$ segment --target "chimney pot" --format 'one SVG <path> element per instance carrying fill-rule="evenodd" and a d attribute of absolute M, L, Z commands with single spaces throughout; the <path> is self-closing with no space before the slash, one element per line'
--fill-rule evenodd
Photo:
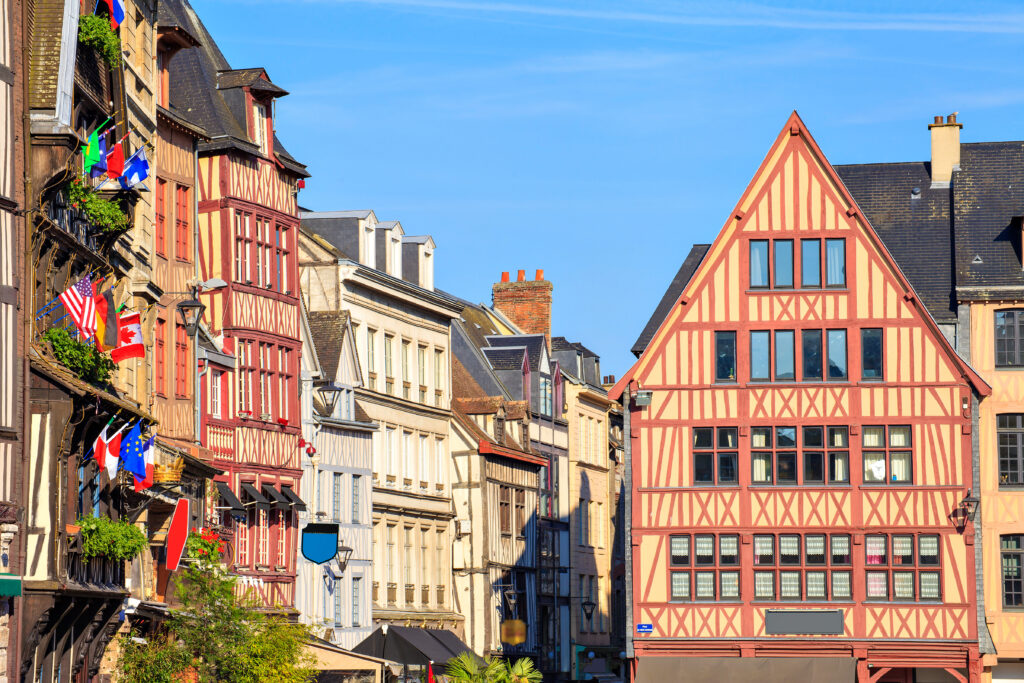
<path fill-rule="evenodd" d="M 517 271 L 517 281 L 521 282 L 525 281 L 525 270 L 521 269 Z"/>
<path fill-rule="evenodd" d="M 939 116 L 934 116 L 933 121 L 934 124 L 942 124 L 943 120 L 943 118 L 940 114 Z"/>
<path fill-rule="evenodd" d="M 536 271 L 535 280 L 540 281 L 544 280 L 544 273 L 543 269 L 537 269 Z"/>
<path fill-rule="evenodd" d="M 942 116 L 934 116 L 934 123 L 929 125 L 931 141 L 931 188 L 949 188 L 952 177 L 952 173 L 960 169 L 960 131 L 963 125 L 956 121 L 957 111 L 945 117 L 945 123 Z"/>
<path fill-rule="evenodd" d="M 508 271 L 504 271 L 501 275 L 501 282 L 509 282 L 510 280 L 510 275 Z"/>
<path fill-rule="evenodd" d="M 946 121 L 948 123 L 956 123 L 956 113 L 954 113 L 947 116 Z"/>

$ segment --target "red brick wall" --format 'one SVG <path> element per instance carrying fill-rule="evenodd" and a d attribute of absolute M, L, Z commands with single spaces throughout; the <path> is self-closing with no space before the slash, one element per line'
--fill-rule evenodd
<path fill-rule="evenodd" d="M 519 271 L 517 281 L 509 282 L 508 273 L 503 273 L 501 282 L 495 283 L 492 288 L 493 306 L 527 334 L 544 334 L 550 349 L 552 283 L 543 279 L 543 271 L 539 269 L 535 280 L 526 281 L 524 271 Z"/>

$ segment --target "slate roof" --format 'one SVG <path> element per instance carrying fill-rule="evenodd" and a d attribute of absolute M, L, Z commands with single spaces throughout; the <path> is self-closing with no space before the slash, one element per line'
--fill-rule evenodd
<path fill-rule="evenodd" d="M 262 76 L 267 75 L 263 68 L 248 68 L 244 69 L 235 69 L 219 70 L 217 77 L 217 84 L 219 89 L 243 88 L 247 86 L 251 89 L 269 93 L 275 96 L 284 96 L 289 93 Z"/>
<path fill-rule="evenodd" d="M 589 349 L 579 342 L 570 342 L 564 337 L 551 337 L 551 347 L 552 351 L 567 350 L 573 350 L 581 352 L 584 357 L 598 357 L 598 354 Z"/>
<path fill-rule="evenodd" d="M 631 349 L 632 353 L 637 357 L 641 355 L 689 281 L 711 245 L 707 244 L 697 244 L 692 247 L 643 330 Z"/>
<path fill-rule="evenodd" d="M 463 328 L 474 344 L 479 348 L 481 348 L 489 346 L 488 337 L 499 335 L 500 332 L 494 324 L 490 317 L 484 313 L 481 309 L 473 305 L 466 305 L 462 312 L 461 319 L 463 322 Z"/>
<path fill-rule="evenodd" d="M 211 141 L 200 143 L 200 152 L 230 148 L 253 154 L 259 154 L 258 146 L 247 136 L 245 121 L 246 112 L 244 92 L 236 87 L 222 89 L 218 87 L 221 72 L 234 72 L 212 37 L 187 0 L 160 0 L 163 16 L 182 25 L 182 29 L 198 40 L 199 46 L 181 50 L 169 63 L 169 95 L 171 111 L 203 129 L 212 137 Z M 305 167 L 290 155 L 275 134 L 274 139 L 274 151 L 278 161 L 296 175 L 308 177 Z M 263 69 L 245 69 L 240 72 L 261 71 Z"/>
<path fill-rule="evenodd" d="M 523 361 L 523 354 L 527 352 L 526 348 L 522 346 L 514 347 L 486 347 L 481 350 L 495 371 L 508 370 L 521 370 Z"/>
<path fill-rule="evenodd" d="M 956 318 L 956 305 L 953 295 L 953 270 L 951 249 L 952 233 L 949 211 L 950 188 L 930 189 L 930 165 L 922 161 L 906 163 L 843 165 L 834 166 L 841 179 L 933 317 L 939 322 L 954 322 Z"/>
<path fill-rule="evenodd" d="M 543 334 L 523 334 L 521 335 L 489 335 L 485 338 L 491 347 L 525 347 L 528 352 L 530 371 L 538 370 L 546 342 Z"/>
<path fill-rule="evenodd" d="M 166 29 L 171 28 L 181 32 L 186 36 L 186 40 L 194 44 L 198 44 L 198 40 L 190 31 L 191 23 L 185 16 L 183 8 L 179 3 L 159 2 L 157 9 L 157 25 L 158 29 Z"/>
<path fill-rule="evenodd" d="M 333 381 L 337 376 L 349 315 L 348 311 L 317 311 L 307 313 L 310 331 L 325 378 Z"/>

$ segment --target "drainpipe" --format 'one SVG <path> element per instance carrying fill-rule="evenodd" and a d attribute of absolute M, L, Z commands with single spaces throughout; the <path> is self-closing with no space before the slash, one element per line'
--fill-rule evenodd
<path fill-rule="evenodd" d="M 633 494 L 631 456 L 631 414 L 630 410 L 631 398 L 631 392 L 628 384 L 622 395 L 624 438 L 624 487 L 626 499 L 624 507 L 625 555 L 625 591 L 626 625 L 626 660 L 633 660 L 634 654 L 633 635 L 634 631 L 633 606 L 632 565 L 632 498 Z"/>
<path fill-rule="evenodd" d="M 194 368 L 194 441 L 197 446 L 201 446 L 203 442 L 201 434 L 201 421 L 202 393 L 200 387 L 200 380 L 209 369 L 209 359 L 205 364 L 203 373 L 199 373 L 198 364 L 199 358 L 198 334 L 193 338 Z M 193 158 L 194 162 L 192 203 L 191 210 L 193 214 L 192 220 L 194 277 L 196 281 L 200 281 L 199 264 L 198 217 L 198 199 L 196 193 L 198 181 L 198 139 L 193 138 Z M 198 288 L 195 296 L 198 296 Z"/>

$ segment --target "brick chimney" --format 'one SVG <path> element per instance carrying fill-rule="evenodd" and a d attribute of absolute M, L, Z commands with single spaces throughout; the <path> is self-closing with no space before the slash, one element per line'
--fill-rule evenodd
<path fill-rule="evenodd" d="M 937 188 L 950 187 L 952 172 L 960 169 L 960 132 L 962 125 L 956 121 L 957 112 L 947 116 L 944 123 L 942 116 L 935 116 L 933 123 L 928 125 L 931 135 L 931 188 Z"/>
<path fill-rule="evenodd" d="M 509 272 L 502 272 L 501 280 L 492 286 L 493 306 L 527 334 L 544 334 L 550 350 L 552 292 L 554 287 L 551 282 L 544 280 L 544 270 L 537 270 L 534 280 L 526 281 L 524 270 L 518 270 L 517 281 L 510 281 Z"/>

